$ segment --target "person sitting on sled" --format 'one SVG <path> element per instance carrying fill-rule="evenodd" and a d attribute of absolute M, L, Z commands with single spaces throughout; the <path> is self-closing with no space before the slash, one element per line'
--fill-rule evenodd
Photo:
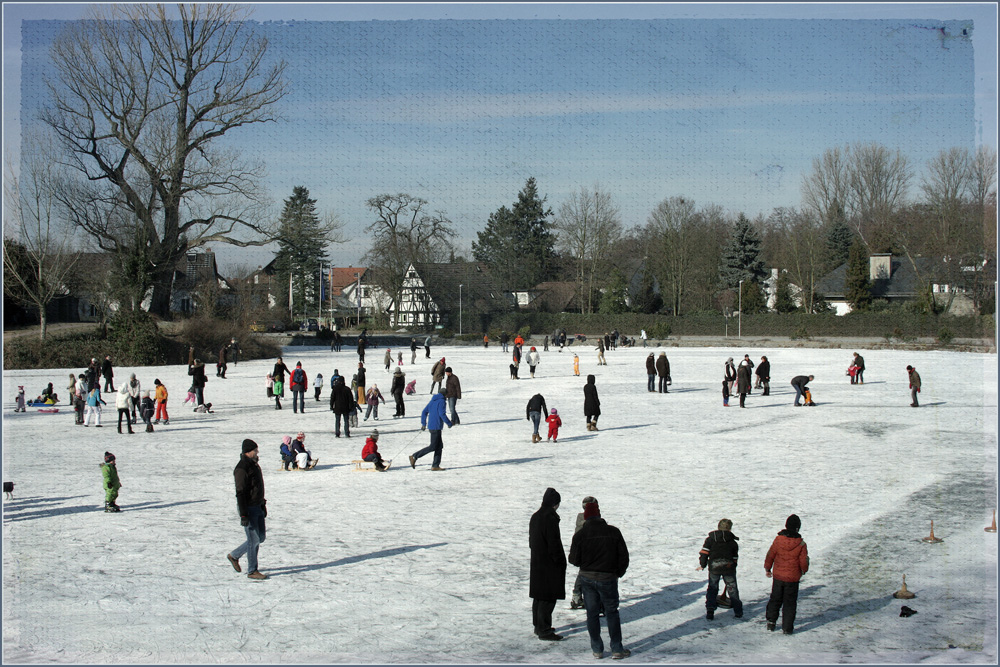
<path fill-rule="evenodd" d="M 377 443 L 379 436 L 379 432 L 376 428 L 367 439 L 362 451 L 362 459 L 367 462 L 373 462 L 376 469 L 381 472 L 387 469 L 381 456 L 378 451 Z"/>

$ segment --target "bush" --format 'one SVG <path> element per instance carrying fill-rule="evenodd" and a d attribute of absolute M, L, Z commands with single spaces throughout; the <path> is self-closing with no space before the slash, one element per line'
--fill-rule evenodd
<path fill-rule="evenodd" d="M 526 340 L 530 337 L 532 333 L 532 329 L 530 325 L 526 325 L 519 328 L 517 333 Z"/>
<path fill-rule="evenodd" d="M 671 325 L 665 322 L 657 322 L 646 329 L 647 335 L 650 339 L 665 339 L 669 338 L 671 331 Z"/>
<path fill-rule="evenodd" d="M 809 340 L 810 336 L 808 331 L 805 326 L 800 326 L 790 337 L 791 340 Z"/>
<path fill-rule="evenodd" d="M 942 327 L 938 334 L 938 341 L 944 345 L 948 345 L 953 341 L 954 336 L 950 330 L 946 327 Z"/>
<path fill-rule="evenodd" d="M 118 365 L 141 366 L 160 365 L 166 363 L 166 351 L 163 339 L 154 320 L 146 311 L 119 311 L 108 321 L 108 341 L 112 356 Z"/>

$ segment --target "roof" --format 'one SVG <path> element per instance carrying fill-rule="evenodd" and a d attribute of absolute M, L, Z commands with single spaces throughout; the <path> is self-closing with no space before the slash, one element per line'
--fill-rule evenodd
<path fill-rule="evenodd" d="M 550 281 L 537 284 L 532 290 L 536 296 L 530 305 L 530 309 L 546 312 L 558 313 L 567 311 L 576 303 L 577 289 L 577 283 L 570 281 Z"/>
<path fill-rule="evenodd" d="M 360 274 L 362 282 L 365 282 L 366 267 L 331 267 L 329 271 L 331 277 L 330 280 L 331 291 L 334 296 L 338 296 L 342 294 L 344 288 L 358 281 L 358 274 Z"/>
<path fill-rule="evenodd" d="M 891 257 L 890 278 L 872 281 L 872 298 L 913 298 L 918 294 L 920 287 L 920 280 L 909 259 L 901 257 Z M 816 291 L 828 299 L 845 298 L 844 286 L 847 268 L 846 262 L 835 269 L 818 281 Z M 912 260 L 924 281 L 933 280 L 939 271 L 939 261 L 929 258 L 917 257 Z"/>
<path fill-rule="evenodd" d="M 458 262 L 454 263 L 414 263 L 413 267 L 417 272 L 432 300 L 444 311 L 458 310 L 461 292 L 461 303 L 464 308 L 488 311 L 510 305 L 508 293 L 498 287 L 485 264 L 476 262 Z"/>

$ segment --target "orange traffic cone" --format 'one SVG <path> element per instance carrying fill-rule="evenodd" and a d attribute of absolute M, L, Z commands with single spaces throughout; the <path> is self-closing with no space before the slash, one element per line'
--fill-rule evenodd
<path fill-rule="evenodd" d="M 993 514 L 993 518 L 991 526 L 984 528 L 984 531 L 993 533 L 997 533 L 996 512 L 994 509 Z"/>
<path fill-rule="evenodd" d="M 933 529 L 934 523 L 932 519 L 931 526 L 930 535 L 922 539 L 923 542 L 930 543 L 938 543 L 943 542 L 943 539 L 935 537 Z"/>
<path fill-rule="evenodd" d="M 898 591 L 893 594 L 893 597 L 899 599 L 911 599 L 915 597 L 915 594 L 909 591 L 906 585 L 905 575 L 904 573 L 902 588 Z"/>

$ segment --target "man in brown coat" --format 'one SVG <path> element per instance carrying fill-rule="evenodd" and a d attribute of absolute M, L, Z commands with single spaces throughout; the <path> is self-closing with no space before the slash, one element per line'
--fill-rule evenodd
<path fill-rule="evenodd" d="M 908 372 L 909 380 L 909 387 L 911 391 L 911 407 L 920 407 L 917 399 L 917 395 L 921 390 L 921 379 L 915 368 L 909 365 L 906 368 Z"/>
<path fill-rule="evenodd" d="M 450 418 L 453 425 L 460 425 L 460 420 L 456 410 L 456 404 L 457 400 L 461 399 L 461 387 L 459 379 L 452 371 L 452 367 L 446 367 L 445 371 L 447 378 L 445 385 L 445 397 L 448 403 L 450 414 Z"/>

